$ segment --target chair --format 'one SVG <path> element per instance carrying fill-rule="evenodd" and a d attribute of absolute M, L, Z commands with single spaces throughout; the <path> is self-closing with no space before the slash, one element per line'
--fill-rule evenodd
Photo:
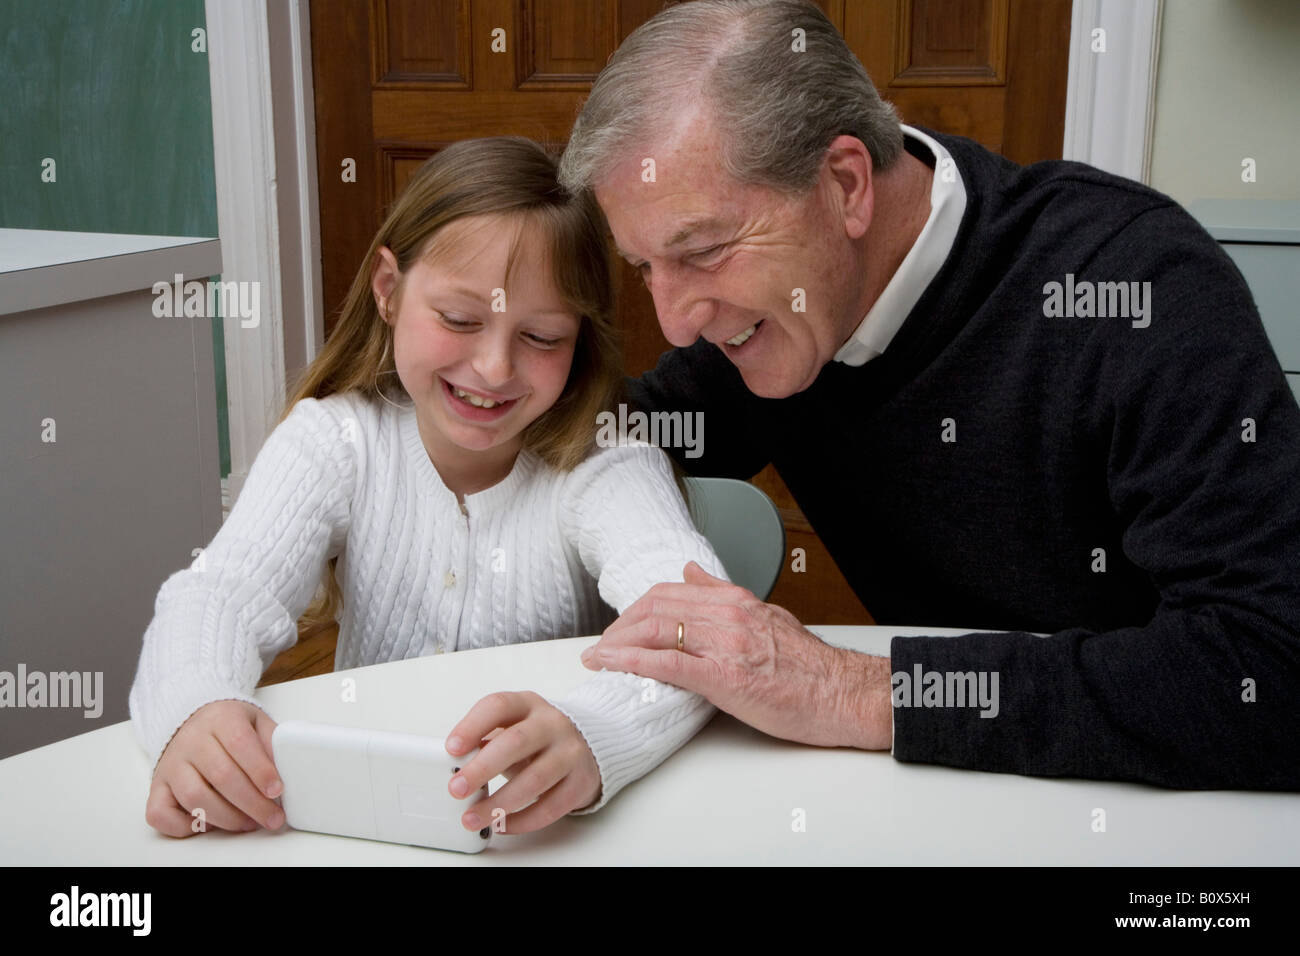
<path fill-rule="evenodd" d="M 692 520 L 714 549 L 732 581 L 749 590 L 765 602 L 777 582 L 785 557 L 785 534 L 783 524 L 773 503 L 765 493 L 748 482 L 733 479 L 688 477 L 685 481 Z"/>

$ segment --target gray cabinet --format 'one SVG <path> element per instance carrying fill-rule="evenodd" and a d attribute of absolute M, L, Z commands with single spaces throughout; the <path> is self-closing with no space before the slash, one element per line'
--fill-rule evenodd
<path fill-rule="evenodd" d="M 1205 199 L 1189 204 L 1188 209 L 1221 244 L 1239 268 L 1250 287 L 1269 337 L 1297 397 L 1300 402 L 1300 201 Z"/>
<path fill-rule="evenodd" d="M 157 317 L 153 284 L 211 276 L 221 271 L 220 244 L 214 239 L 0 229 L 0 681 L 16 683 L 25 703 L 0 710 L 0 758 L 123 720 L 127 715 L 127 697 L 158 590 L 168 575 L 191 564 L 193 549 L 205 546 L 220 526 L 221 506 L 211 317 Z"/>

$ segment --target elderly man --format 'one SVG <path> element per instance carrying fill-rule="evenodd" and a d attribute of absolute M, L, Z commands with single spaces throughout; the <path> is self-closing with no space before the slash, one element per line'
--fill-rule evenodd
<path fill-rule="evenodd" d="M 975 627 L 1007 633 L 893 638 L 888 659 L 828 647 L 783 610 L 688 565 L 683 584 L 661 584 L 625 613 L 586 657 L 587 667 L 630 671 L 683 686 L 765 733 L 810 744 L 892 750 L 895 758 L 1002 772 L 1146 781 L 1171 787 L 1300 789 L 1300 415 L 1242 278 L 1211 238 L 1167 196 L 1084 165 L 1053 161 L 1022 168 L 963 138 L 902 126 L 833 27 L 811 3 L 696 2 L 669 8 L 631 35 L 602 71 L 574 128 L 560 171 L 569 189 L 594 189 L 622 256 L 641 272 L 672 350 L 629 388 L 643 410 L 705 412 L 708 439 L 699 458 L 673 453 L 690 473 L 749 478 L 771 461 L 858 595 L 881 623 Z M 973 706 L 976 686 L 995 688 L 998 704 Z"/>

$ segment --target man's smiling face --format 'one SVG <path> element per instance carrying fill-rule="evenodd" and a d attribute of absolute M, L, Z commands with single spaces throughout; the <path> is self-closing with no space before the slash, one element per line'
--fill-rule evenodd
<path fill-rule="evenodd" d="M 761 397 L 783 398 L 808 388 L 863 317 L 854 312 L 864 281 L 860 253 L 847 228 L 839 205 L 842 194 L 824 166 L 816 187 L 806 197 L 790 198 L 766 187 L 738 184 L 715 162 L 722 145 L 713 124 L 698 111 L 644 156 L 654 159 L 656 182 L 642 182 L 643 156 L 630 154 L 595 184 L 595 194 L 606 215 L 620 254 L 639 270 L 653 298 L 664 336 L 676 347 L 690 346 L 701 336 L 716 344 L 737 367 L 750 391 Z"/>

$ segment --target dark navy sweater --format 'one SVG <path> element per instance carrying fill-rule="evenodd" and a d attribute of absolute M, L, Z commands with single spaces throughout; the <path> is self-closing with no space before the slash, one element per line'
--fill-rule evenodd
<path fill-rule="evenodd" d="M 883 355 L 857 368 L 830 361 L 807 390 L 784 399 L 756 398 L 719 348 L 703 340 L 665 353 L 654 370 L 628 382 L 630 400 L 647 411 L 703 411 L 707 435 L 700 458 L 667 448 L 690 474 L 749 478 L 772 462 L 854 590 L 878 622 L 1010 632 L 957 637 L 894 637 L 891 671 L 997 672 L 999 713 L 988 719 L 975 707 L 895 707 L 894 757 L 988 771 L 1142 781 L 1182 788 L 1300 789 L 1300 413 L 1242 277 L 1214 240 L 1171 199 L 1148 188 L 1081 164 L 1055 161 L 1020 167 L 968 140 L 927 131 L 951 151 L 967 192 L 967 207 L 951 253 Z M 1124 317 L 1046 316 L 1046 284 L 1150 282 L 1149 326 Z"/>

